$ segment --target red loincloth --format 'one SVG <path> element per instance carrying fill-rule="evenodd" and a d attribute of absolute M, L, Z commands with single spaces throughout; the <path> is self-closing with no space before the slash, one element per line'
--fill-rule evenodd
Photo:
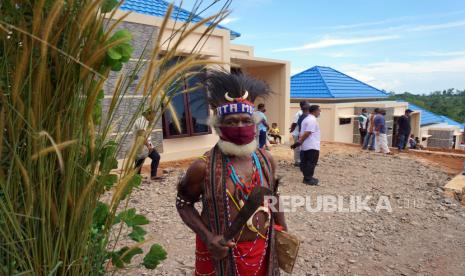
<path fill-rule="evenodd" d="M 258 238 L 256 242 L 252 241 L 248 242 L 239 242 L 233 250 L 234 257 L 236 265 L 236 275 L 251 275 L 264 276 L 266 275 L 267 261 L 267 256 L 263 256 L 266 250 L 266 240 L 262 238 Z M 194 275 L 196 276 L 215 275 L 214 266 L 209 252 L 206 246 L 198 236 L 196 236 L 196 254 L 195 271 Z M 238 256 L 243 256 L 242 258 Z"/>

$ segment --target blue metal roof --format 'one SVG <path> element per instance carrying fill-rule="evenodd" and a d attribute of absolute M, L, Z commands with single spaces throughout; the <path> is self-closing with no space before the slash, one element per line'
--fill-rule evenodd
<path fill-rule="evenodd" d="M 408 108 L 414 111 L 420 112 L 421 114 L 421 120 L 420 124 L 421 126 L 439 123 L 443 123 L 443 119 L 438 115 L 421 107 L 418 106 L 411 103 L 408 103 Z"/>
<path fill-rule="evenodd" d="M 149 15 L 159 17 L 163 17 L 166 13 L 169 6 L 169 2 L 162 0 L 125 0 L 123 4 L 119 9 L 126 11 L 132 11 L 137 13 Z M 192 15 L 191 12 L 181 8 L 177 6 L 174 6 L 171 18 L 178 21 L 185 22 L 189 21 L 194 22 L 198 22 L 204 19 L 203 18 L 195 15 Z M 241 34 L 234 31 L 230 30 L 231 36 L 231 39 L 233 39 L 241 36 Z M 229 29 L 222 26 L 218 25 L 218 28 L 223 29 L 229 30 Z"/>
<path fill-rule="evenodd" d="M 443 120 L 443 122 L 448 123 L 446 124 L 451 125 L 459 127 L 462 129 L 464 128 L 465 124 L 460 123 L 448 117 L 441 115 L 440 116 Z"/>
<path fill-rule="evenodd" d="M 448 125 L 460 127 L 462 130 L 465 126 L 465 124 L 462 124 L 453 120 L 448 117 L 442 115 L 438 115 L 428 110 L 413 104 L 409 103 L 408 108 L 414 111 L 417 111 L 421 113 L 421 120 L 420 125 L 422 126 L 441 123 L 445 123 Z"/>
<path fill-rule="evenodd" d="M 297 99 L 314 98 L 344 99 L 351 98 L 387 98 L 389 95 L 385 92 L 375 88 L 367 84 L 353 78 L 330 67 L 315 66 L 291 77 L 291 98 Z"/>

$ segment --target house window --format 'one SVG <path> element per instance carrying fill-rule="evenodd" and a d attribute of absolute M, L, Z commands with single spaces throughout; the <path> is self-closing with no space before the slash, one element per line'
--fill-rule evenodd
<path fill-rule="evenodd" d="M 210 134 L 211 131 L 208 125 L 209 110 L 208 105 L 206 92 L 203 88 L 199 88 L 188 93 L 175 93 L 178 94 L 171 99 L 171 108 L 166 110 L 163 116 L 163 134 L 164 138 L 175 138 Z M 192 76 L 188 79 L 183 79 L 178 86 L 178 92 L 194 87 L 199 84 L 199 76 Z M 175 123 L 179 121 L 179 126 Z"/>
<path fill-rule="evenodd" d="M 351 122 L 351 118 L 339 118 L 339 124 L 341 125 L 350 124 Z"/>

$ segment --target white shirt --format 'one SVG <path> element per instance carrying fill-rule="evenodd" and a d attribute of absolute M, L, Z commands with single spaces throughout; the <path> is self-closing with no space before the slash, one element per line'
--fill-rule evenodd
<path fill-rule="evenodd" d="M 149 126 L 149 122 L 144 116 L 140 116 L 135 122 L 133 128 L 133 132 L 134 142 L 135 142 L 137 137 L 137 133 L 142 130 L 147 130 Z M 136 158 L 140 159 L 141 158 L 147 157 L 149 153 L 147 148 L 143 143 L 138 149 L 136 154 Z M 147 143 L 152 146 L 150 134 L 147 139 Z"/>
<path fill-rule="evenodd" d="M 300 109 L 295 115 L 293 123 L 297 124 L 298 121 L 300 117 L 303 113 L 302 109 L 301 111 Z M 300 130 L 298 125 L 297 125 L 292 133 L 293 136 L 299 136 Z"/>
<path fill-rule="evenodd" d="M 311 114 L 309 114 L 302 122 L 302 128 L 300 132 L 300 136 L 301 136 L 306 132 L 311 132 L 310 136 L 302 143 L 301 148 L 304 151 L 313 149 L 314 150 L 320 150 L 320 139 L 321 141 L 320 135 L 321 137 L 320 131 L 319 124 L 315 116 Z"/>

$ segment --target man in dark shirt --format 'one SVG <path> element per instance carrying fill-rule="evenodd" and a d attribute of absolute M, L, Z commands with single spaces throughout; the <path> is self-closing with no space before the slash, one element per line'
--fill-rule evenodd
<path fill-rule="evenodd" d="M 407 109 L 404 115 L 400 117 L 397 123 L 398 125 L 398 147 L 399 151 L 401 151 L 405 149 L 407 144 L 407 142 L 411 132 L 410 115 L 413 111 L 409 109 Z"/>

